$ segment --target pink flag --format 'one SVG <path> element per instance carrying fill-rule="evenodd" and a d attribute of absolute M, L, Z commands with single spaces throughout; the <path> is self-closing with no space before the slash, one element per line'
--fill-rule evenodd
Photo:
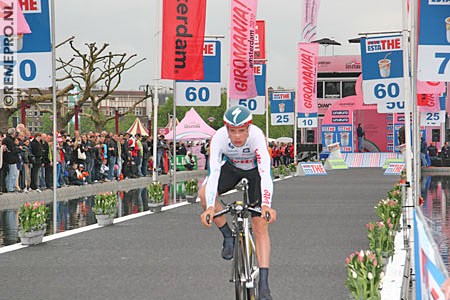
<path fill-rule="evenodd" d="M 246 99 L 256 97 L 257 93 L 253 69 L 254 61 L 254 48 L 257 0 L 232 0 L 231 14 L 230 69 L 230 86 L 229 97 L 233 99 Z"/>
<path fill-rule="evenodd" d="M 318 13 L 320 2 L 320 0 L 303 0 L 303 7 L 301 27 L 301 37 L 303 42 L 309 42 L 315 39 L 317 31 L 317 21 Z"/>
<path fill-rule="evenodd" d="M 298 107 L 297 111 L 300 113 L 318 113 L 318 108 L 316 94 L 316 87 L 318 63 L 318 57 L 319 43 L 298 43 L 298 82 L 297 95 Z"/>
<path fill-rule="evenodd" d="M 445 82 L 441 82 L 421 81 L 417 80 L 417 89 L 416 93 L 419 94 L 441 94 L 445 92 Z"/>

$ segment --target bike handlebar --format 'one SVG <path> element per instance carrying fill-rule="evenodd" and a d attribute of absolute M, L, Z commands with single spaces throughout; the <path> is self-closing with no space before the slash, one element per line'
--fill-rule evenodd
<path fill-rule="evenodd" d="M 232 211 L 232 205 L 230 205 L 225 208 L 225 209 L 214 214 L 213 219 L 215 219 L 215 218 L 223 215 L 228 213 Z M 262 215 L 261 211 L 252 207 L 247 207 L 246 209 L 249 211 L 253 212 L 260 216 Z M 268 223 L 269 222 L 271 218 L 271 216 L 269 212 L 266 212 L 265 217 Z M 211 224 L 211 220 L 210 215 L 207 215 L 206 217 L 206 221 L 208 225 Z"/>

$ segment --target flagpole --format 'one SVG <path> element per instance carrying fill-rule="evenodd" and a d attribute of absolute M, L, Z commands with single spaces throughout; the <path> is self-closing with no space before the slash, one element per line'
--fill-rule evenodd
<path fill-rule="evenodd" d="M 153 167 L 152 180 L 154 183 L 157 179 L 157 149 L 158 137 L 157 139 L 158 131 L 158 111 L 159 97 L 158 93 L 159 63 L 159 51 L 160 47 L 159 40 L 160 27 L 159 29 L 160 21 L 160 0 L 156 0 L 155 17 L 154 29 L 155 31 L 154 37 L 155 47 L 155 72 L 154 77 L 155 75 L 154 89 L 153 108 Z"/>
<path fill-rule="evenodd" d="M 52 64 L 52 93 L 53 115 L 53 148 L 52 146 L 53 155 L 52 160 L 53 158 L 53 233 L 56 234 L 57 232 L 57 201 L 56 197 L 57 181 L 57 163 L 56 159 L 57 147 L 56 148 L 57 142 L 56 130 L 57 122 L 57 116 L 56 109 L 57 111 L 56 98 L 56 91 L 57 87 L 56 82 L 56 52 L 55 17 L 55 9 L 54 0 L 50 0 L 51 6 L 51 26 Z"/>
<path fill-rule="evenodd" d="M 172 120 L 173 144 L 173 155 L 172 159 L 173 167 L 173 195 L 174 203 L 176 203 L 176 193 L 177 195 L 176 186 L 177 182 L 176 181 L 176 125 L 177 127 L 176 120 L 177 120 L 176 113 L 176 96 L 175 98 L 176 92 L 176 82 L 174 79 L 173 84 L 173 96 L 174 94 L 173 101 L 173 113 Z M 169 172 L 170 170 L 170 164 L 169 166 Z"/>
<path fill-rule="evenodd" d="M 418 192 L 412 187 L 413 179 L 412 174 L 414 167 L 415 158 L 412 151 L 415 147 L 411 148 L 414 139 L 411 133 L 411 113 L 413 120 L 413 126 L 415 117 L 414 108 L 415 90 L 414 75 L 411 79 L 410 76 L 409 51 L 411 51 L 411 66 L 414 74 L 414 41 L 413 37 L 414 33 L 412 29 L 409 35 L 407 0 L 403 0 L 402 17 L 402 33 L 403 55 L 404 80 L 405 100 L 405 119 L 404 123 L 405 129 L 405 138 L 406 148 L 404 152 L 406 167 L 407 186 L 406 191 L 406 206 L 409 207 L 406 212 L 407 214 L 407 224 L 404 224 L 405 228 L 409 228 L 408 239 L 408 253 L 410 261 L 410 267 L 413 271 L 415 267 L 413 248 L 414 250 L 414 230 L 413 209 L 416 196 L 412 196 Z M 411 16 L 416 12 L 411 6 Z M 414 292 L 413 294 L 413 300 L 415 297 Z M 409 42 L 409 36 L 411 40 Z M 415 284 L 413 281 L 413 287 Z M 394 125 L 395 120 L 393 120 Z"/>

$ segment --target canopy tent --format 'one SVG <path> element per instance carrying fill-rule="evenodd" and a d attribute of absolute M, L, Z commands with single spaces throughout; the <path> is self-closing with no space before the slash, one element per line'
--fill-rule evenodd
<path fill-rule="evenodd" d="M 143 136 L 149 136 L 149 134 L 146 128 L 144 127 L 139 118 L 136 118 L 136 119 L 131 126 L 126 132 L 134 136 L 135 135 L 138 133 L 142 135 Z"/>
<path fill-rule="evenodd" d="M 181 121 L 176 127 L 176 140 L 201 139 L 205 139 L 210 138 L 214 135 L 216 131 L 205 122 L 195 110 L 194 108 L 191 108 L 186 114 L 184 118 Z M 164 138 L 171 140 L 173 139 L 173 130 L 172 130 L 166 134 Z"/>
<path fill-rule="evenodd" d="M 291 143 L 293 142 L 293 138 L 291 137 L 280 137 L 276 139 L 277 142 L 284 143 Z"/>

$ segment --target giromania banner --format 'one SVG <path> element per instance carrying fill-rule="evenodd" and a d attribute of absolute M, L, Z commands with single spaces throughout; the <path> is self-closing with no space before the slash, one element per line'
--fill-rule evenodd
<path fill-rule="evenodd" d="M 206 7 L 206 0 L 181 0 L 177 1 L 169 0 L 163 0 L 162 52 L 161 79 L 186 80 L 202 80 L 204 76 L 203 69 L 203 48 L 205 27 Z"/>
<path fill-rule="evenodd" d="M 301 33 L 301 37 L 303 42 L 309 42 L 315 39 L 317 30 L 317 19 L 320 2 L 320 0 L 303 0 L 302 24 Z"/>
<path fill-rule="evenodd" d="M 316 94 L 316 83 L 318 63 L 318 57 L 319 43 L 298 43 L 298 104 L 298 113 L 318 113 L 318 108 Z"/>
<path fill-rule="evenodd" d="M 244 99 L 256 97 L 257 93 L 253 69 L 254 65 L 254 55 L 256 18 L 257 0 L 233 0 L 231 8 L 231 43 L 230 56 L 230 86 L 229 97 L 233 99 Z"/>

